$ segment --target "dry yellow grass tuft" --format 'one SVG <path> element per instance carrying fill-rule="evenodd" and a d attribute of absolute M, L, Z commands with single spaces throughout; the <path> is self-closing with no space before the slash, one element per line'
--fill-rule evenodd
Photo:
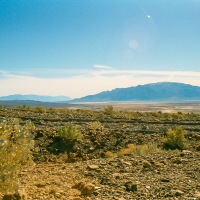
<path fill-rule="evenodd" d="M 105 154 L 106 157 L 115 157 L 115 154 L 113 152 L 109 151 L 108 150 Z"/>
<path fill-rule="evenodd" d="M 127 148 L 125 148 L 121 149 L 118 153 L 118 157 L 119 156 L 129 155 L 133 153 L 134 150 L 135 152 L 136 146 L 133 144 L 129 144 L 128 143 Z"/>
<path fill-rule="evenodd" d="M 129 154 L 136 155 L 145 155 L 155 153 L 160 153 L 164 151 L 165 150 L 163 150 L 156 145 L 158 144 L 152 143 L 147 143 L 149 144 L 139 145 L 129 144 L 128 143 L 127 148 L 121 149 L 119 153 L 118 152 L 118 156 L 131 155 Z"/>

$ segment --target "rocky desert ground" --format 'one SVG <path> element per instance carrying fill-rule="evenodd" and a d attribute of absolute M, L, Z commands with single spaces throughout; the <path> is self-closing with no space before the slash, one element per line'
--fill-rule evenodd
<path fill-rule="evenodd" d="M 0 112 L 0 121 L 10 118 L 21 118 L 22 124 L 27 120 L 31 120 L 34 124 L 36 128 L 34 134 L 35 145 L 33 151 L 34 164 L 30 166 L 24 166 L 19 178 L 20 182 L 20 199 L 44 200 L 62 199 L 65 200 L 81 200 L 85 199 L 90 200 L 133 200 L 139 199 L 149 200 L 168 199 L 179 200 L 185 199 L 192 200 L 196 200 L 200 199 L 200 114 L 191 112 L 189 113 L 176 112 L 172 113 L 158 112 L 142 112 L 119 111 L 94 110 L 58 108 L 46 109 L 40 109 L 23 106 L 22 107 L 10 108 L 1 107 Z M 164 146 L 167 131 L 174 126 L 181 127 L 185 132 L 186 144 L 186 148 L 182 149 L 171 149 Z M 72 124 L 82 133 L 82 137 L 77 140 L 64 140 L 59 134 L 58 130 L 62 127 Z M 10 199 L 6 197 L 1 194 L 1 199 Z"/>

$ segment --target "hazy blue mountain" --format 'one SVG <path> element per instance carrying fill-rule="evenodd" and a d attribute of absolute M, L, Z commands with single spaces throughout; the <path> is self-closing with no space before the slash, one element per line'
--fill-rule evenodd
<path fill-rule="evenodd" d="M 32 100 L 36 101 L 49 102 L 67 101 L 71 100 L 71 98 L 66 96 L 48 96 L 32 95 L 27 95 L 16 94 L 12 95 L 0 97 L 0 100 Z"/>
<path fill-rule="evenodd" d="M 86 96 L 78 99 L 74 99 L 73 101 L 78 102 L 92 102 L 113 101 L 166 101 L 187 100 L 200 100 L 200 87 L 187 84 L 172 82 L 160 82 L 158 83 L 149 84 L 143 85 L 139 85 L 135 87 L 122 88 L 118 88 L 111 91 L 106 91 L 93 95 Z"/>

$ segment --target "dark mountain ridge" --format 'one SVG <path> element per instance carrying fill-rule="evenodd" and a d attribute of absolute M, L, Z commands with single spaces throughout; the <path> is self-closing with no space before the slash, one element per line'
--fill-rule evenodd
<path fill-rule="evenodd" d="M 90 95 L 80 98 L 72 100 L 72 101 L 79 102 L 92 102 L 113 101 L 167 101 L 188 100 L 200 100 L 200 87 L 182 83 L 170 82 L 160 82 L 156 83 L 142 85 L 139 85 L 134 87 L 122 88 L 117 88 L 113 90 L 109 91 L 105 91 L 94 95 Z"/>

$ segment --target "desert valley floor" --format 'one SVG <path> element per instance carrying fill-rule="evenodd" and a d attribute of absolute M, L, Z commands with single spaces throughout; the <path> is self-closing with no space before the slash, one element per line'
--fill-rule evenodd
<path fill-rule="evenodd" d="M 200 199 L 200 119 L 199 104 L 189 108 L 186 106 L 181 109 L 169 107 L 165 107 L 165 112 L 160 112 L 157 104 L 158 109 L 146 109 L 142 110 L 138 107 L 139 112 L 128 110 L 128 105 L 124 106 L 122 111 L 114 105 L 114 111 L 108 112 L 102 109 L 91 110 L 82 108 L 74 109 L 61 108 L 45 109 L 44 112 L 35 108 L 23 107 L 9 108 L 1 107 L 0 112 L 0 121 L 10 118 L 21 118 L 22 124 L 27 120 L 31 120 L 34 124 L 36 128 L 34 135 L 35 146 L 33 152 L 34 164 L 30 166 L 24 166 L 20 174 L 20 187 L 21 199 L 46 200 L 56 199 L 71 200 L 112 200 L 145 199 L 155 200 L 160 199 L 187 200 L 196 200 Z M 187 148 L 172 150 L 165 148 L 163 144 L 165 140 L 167 131 L 174 126 L 181 127 L 185 132 L 185 137 L 187 141 Z M 64 141 L 58 134 L 59 128 L 69 124 L 73 124 L 82 132 L 82 138 L 75 141 Z M 0 197 L 3 198 L 3 193 Z"/>

